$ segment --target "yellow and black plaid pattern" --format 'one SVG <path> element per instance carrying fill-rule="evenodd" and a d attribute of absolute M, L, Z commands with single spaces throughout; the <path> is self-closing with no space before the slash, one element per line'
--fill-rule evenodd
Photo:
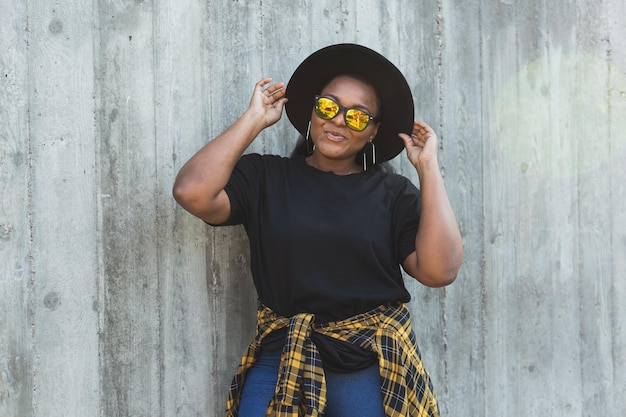
<path fill-rule="evenodd" d="M 427 371 L 424 369 L 411 325 L 410 315 L 406 305 L 398 303 L 390 306 L 381 306 L 371 311 L 345 320 L 319 324 L 314 322 L 314 315 L 302 313 L 290 318 L 279 316 L 267 307 L 260 304 L 257 313 L 257 335 L 246 351 L 232 383 L 227 404 L 226 417 L 237 417 L 241 392 L 247 370 L 255 363 L 263 338 L 274 331 L 285 327 L 289 328 L 286 343 L 282 353 L 276 392 L 268 407 L 266 415 L 280 417 L 322 417 L 326 403 L 326 386 L 324 372 L 318 350 L 309 337 L 313 331 L 353 344 L 378 354 L 384 407 L 388 417 L 439 417 L 437 403 Z"/>

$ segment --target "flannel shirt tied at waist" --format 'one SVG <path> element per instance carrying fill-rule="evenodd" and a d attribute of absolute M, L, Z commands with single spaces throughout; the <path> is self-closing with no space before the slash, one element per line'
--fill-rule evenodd
<path fill-rule="evenodd" d="M 326 404 L 326 384 L 324 371 L 318 350 L 310 337 L 312 331 L 346 342 L 354 344 L 376 353 L 378 358 L 384 409 L 388 417 L 438 417 L 439 413 L 430 378 L 423 365 L 411 325 L 410 314 L 405 304 L 399 303 L 381 306 L 368 312 L 340 321 L 324 323 L 315 323 L 313 314 L 301 313 L 289 318 L 280 316 L 267 307 L 259 303 L 257 314 L 257 334 L 247 349 L 238 368 L 229 392 L 225 417 L 238 417 L 241 391 L 249 368 L 254 364 L 260 352 L 263 339 L 272 332 L 287 327 L 288 333 L 282 352 L 276 391 L 268 406 L 266 416 L 287 417 L 322 417 Z"/>

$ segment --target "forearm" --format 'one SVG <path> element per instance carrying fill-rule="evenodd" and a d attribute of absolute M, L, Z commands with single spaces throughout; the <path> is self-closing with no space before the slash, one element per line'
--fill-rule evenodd
<path fill-rule="evenodd" d="M 446 191 L 444 182 L 439 170 L 436 160 L 421 164 L 418 168 L 418 173 L 420 180 L 422 206 L 420 216 L 420 224 L 416 238 L 416 258 L 420 279 L 426 284 L 432 286 L 448 285 L 455 279 L 463 259 L 463 247 L 460 232 Z"/>

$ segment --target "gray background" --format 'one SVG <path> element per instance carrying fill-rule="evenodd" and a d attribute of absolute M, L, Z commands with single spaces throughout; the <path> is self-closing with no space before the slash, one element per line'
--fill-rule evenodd
<path fill-rule="evenodd" d="M 467 257 L 456 283 L 444 289 L 428 289 L 406 278 L 414 298 L 410 306 L 426 367 L 431 371 L 443 416 L 626 416 L 626 274 L 626 187 L 626 6 L 623 0 L 292 1 L 0 0 L 0 416 L 217 416 L 223 411 L 227 386 L 254 328 L 255 297 L 249 274 L 246 236 L 240 227 L 213 229 L 177 207 L 170 194 L 174 176 L 187 157 L 234 121 L 246 107 L 255 82 L 267 75 L 286 82 L 298 63 L 316 49 L 336 42 L 358 42 L 382 52 L 402 69 L 414 91 L 416 116 L 433 126 L 441 138 L 441 166 L 464 239 Z M 285 117 L 252 144 L 250 151 L 287 155 L 297 136 Z M 393 161 L 396 169 L 418 182 L 414 171 L 403 154 Z"/>

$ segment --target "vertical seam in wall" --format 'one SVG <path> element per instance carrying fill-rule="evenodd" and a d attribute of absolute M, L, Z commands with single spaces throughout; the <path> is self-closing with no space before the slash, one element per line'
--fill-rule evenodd
<path fill-rule="evenodd" d="M 545 52 L 546 60 L 548 68 L 552 68 L 553 62 L 553 56 L 552 45 L 550 41 L 551 36 L 549 20 L 548 16 L 550 13 L 548 0 L 543 0 L 541 3 L 541 18 L 539 25 L 545 28 L 545 38 L 543 48 Z M 550 103 L 548 106 L 548 130 L 551 134 L 555 129 L 554 122 L 555 118 L 553 114 L 553 107 Z M 555 392 L 560 388 L 557 386 L 558 382 L 554 378 L 550 378 L 546 387 L 551 392 Z M 551 312 L 550 317 L 550 328 L 554 328 L 555 324 L 554 305 L 550 307 Z M 554 280 L 550 280 L 550 285 L 549 292 L 558 293 L 559 289 Z M 550 340 L 550 346 L 554 346 L 556 333 L 551 331 Z M 553 358 L 558 354 L 553 348 L 549 355 Z M 552 367 L 552 374 L 555 375 L 555 369 Z M 541 33 L 537 36 L 541 37 Z"/>
<path fill-rule="evenodd" d="M 582 271 L 583 253 L 581 245 L 581 224 L 582 224 L 580 203 L 581 199 L 581 191 L 580 170 L 575 170 L 576 174 L 577 218 L 576 230 L 578 231 L 577 248 L 577 257 L 578 261 L 577 268 L 577 285 L 579 312 L 579 347 L 578 345 L 580 362 L 581 366 L 579 368 L 580 375 L 579 377 L 581 382 L 580 386 L 581 406 L 584 411 L 586 405 L 585 390 L 586 392 L 585 375 L 585 367 L 583 362 L 583 358 L 585 346 L 584 345 L 585 331 L 583 318 L 585 313 L 583 300 L 585 296 L 582 291 L 583 287 Z M 576 162 L 579 167 L 580 149 L 577 141 L 576 146 Z M 578 23 L 580 10 L 576 0 L 574 3 L 576 10 Z M 576 72 L 575 77 L 576 84 L 578 81 L 579 75 Z"/>
<path fill-rule="evenodd" d="M 215 304 L 214 284 L 215 276 L 215 268 L 216 228 L 204 225 L 204 229 L 206 238 L 206 244 L 204 253 L 205 267 L 206 274 L 205 279 L 207 294 L 207 310 L 208 320 L 207 324 L 209 329 L 216 329 L 216 316 L 217 308 Z M 214 381 L 218 381 L 218 365 L 220 357 L 217 347 L 217 331 L 209 331 L 207 339 L 208 345 L 208 361 L 207 366 L 209 374 L 210 380 Z M 220 391 L 217 382 L 206 389 L 209 394 L 209 398 L 216 402 Z M 207 99 L 206 101 L 207 105 L 205 111 L 205 119 L 210 120 L 211 116 L 214 112 L 215 100 Z M 209 137 L 214 137 L 218 135 L 213 132 L 216 124 L 208 122 L 205 126 Z M 213 91 L 213 77 L 207 77 L 206 82 L 206 87 L 209 91 Z M 204 48 L 204 53 L 210 56 L 210 51 Z M 210 7 L 207 6 L 206 13 L 210 16 Z M 213 410 L 216 408 L 214 404 L 210 404 Z M 206 55 L 203 59 L 210 60 Z"/>
<path fill-rule="evenodd" d="M 615 310 L 618 303 L 616 297 L 614 265 L 613 259 L 617 245 L 615 245 L 615 230 L 614 225 L 613 185 L 614 175 L 608 174 L 609 192 L 609 230 L 611 230 L 610 247 L 609 252 L 611 260 L 608 266 L 611 278 L 610 291 L 611 297 L 609 301 L 611 328 L 611 336 L 619 334 L 618 328 L 620 324 L 616 317 Z M 606 40 L 607 48 L 606 52 L 607 58 L 607 83 L 606 87 L 607 95 L 607 127 L 609 172 L 611 174 L 613 165 L 612 133 L 613 119 L 611 94 L 612 88 L 612 73 L 613 53 L 611 39 L 610 6 L 606 6 L 606 21 L 603 26 L 607 28 Z M 619 363 L 620 359 L 616 352 L 616 347 L 615 338 L 611 337 L 612 383 L 613 387 L 618 379 L 615 363 Z M 611 395 L 609 409 L 616 410 L 617 406 L 615 395 Z"/>
<path fill-rule="evenodd" d="M 443 145 L 445 117 L 445 98 L 443 60 L 445 46 L 444 35 L 443 0 L 438 0 L 436 22 L 436 39 L 438 43 L 437 48 L 437 57 L 438 98 L 439 114 L 440 120 L 439 124 L 440 138 L 439 150 L 443 150 Z M 447 289 L 444 288 L 442 292 L 441 307 L 441 311 L 443 346 L 443 358 L 444 376 L 443 387 L 446 397 L 449 392 L 449 372 L 448 349 L 448 339 L 447 334 L 448 330 L 447 319 Z M 443 162 L 442 153 L 440 153 L 439 160 L 441 173 L 445 181 L 445 166 Z M 445 404 L 439 404 L 442 409 Z M 443 414 L 448 414 L 448 409 Z M 446 404 L 450 403 L 448 398 Z M 446 405 L 446 410 L 450 407 Z"/>
<path fill-rule="evenodd" d="M 92 0 L 92 11 L 93 21 L 98 23 L 93 32 L 92 39 L 94 86 L 93 96 L 94 104 L 94 134 L 96 143 L 94 147 L 95 179 L 97 192 L 96 211 L 96 225 L 97 289 L 98 307 L 97 311 L 98 321 L 98 350 L 99 354 L 98 361 L 99 391 L 99 416 L 104 417 L 104 404 L 103 400 L 104 388 L 104 350 L 103 339 L 105 299 L 104 294 L 105 279 L 104 278 L 104 262 L 102 233 L 103 227 L 103 214 L 102 175 L 101 153 L 102 139 L 102 130 L 99 103 L 101 98 L 99 78 L 100 72 L 100 20 L 99 5 L 96 0 Z"/>
<path fill-rule="evenodd" d="M 480 323 L 481 327 L 480 332 L 481 365 L 480 392 L 482 400 L 481 408 L 484 415 L 487 415 L 487 401 L 486 394 L 487 390 L 486 377 L 486 369 L 487 359 L 486 354 L 487 332 L 487 302 L 486 267 L 486 250 L 485 246 L 486 238 L 485 234 L 486 226 L 485 208 L 486 203 L 485 196 L 485 181 L 481 181 L 481 185 L 482 239 L 483 244 L 480 249 L 480 281 L 481 289 L 480 293 L 481 299 Z M 485 108 L 483 83 L 484 79 L 484 66 L 483 62 L 484 56 L 483 27 L 482 0 L 479 3 L 478 17 L 479 61 L 480 120 L 484 120 L 483 113 Z M 481 180 L 485 178 L 485 146 L 483 143 L 480 161 Z M 485 133 L 481 122 L 480 133 L 481 139 L 484 138 Z"/>
<path fill-rule="evenodd" d="M 437 64 L 438 92 L 438 103 L 440 120 L 439 123 L 439 132 L 441 132 L 439 136 L 439 146 L 440 150 L 444 149 L 445 110 L 445 90 L 444 85 L 445 77 L 443 68 L 444 66 L 443 60 L 444 56 L 445 43 L 443 38 L 444 34 L 443 9 L 442 0 L 437 0 L 439 1 L 436 19 L 437 23 L 436 30 L 436 38 L 438 43 L 437 48 L 437 55 L 436 60 Z M 442 157 L 442 153 L 439 153 L 439 161 L 441 165 L 442 174 L 444 174 L 445 170 L 444 162 Z"/>
<path fill-rule="evenodd" d="M 209 272 L 211 281 L 207 283 L 208 290 L 209 304 L 211 316 L 209 318 L 209 327 L 212 329 L 217 329 L 216 325 L 218 314 L 216 283 L 215 256 L 216 258 L 215 248 L 217 247 L 216 243 L 216 230 L 212 226 L 209 230 L 211 243 L 206 250 L 207 260 L 207 271 Z M 212 379 L 217 381 L 219 373 L 220 354 L 217 341 L 218 335 L 218 331 L 211 331 L 210 336 L 211 357 L 210 370 Z M 212 396 L 214 401 L 218 401 L 218 395 L 220 391 L 218 384 L 213 384 L 213 388 Z"/>
<path fill-rule="evenodd" d="M 29 244 L 28 252 L 29 254 L 29 281 L 28 285 L 29 293 L 29 316 L 31 328 L 31 339 L 30 343 L 31 361 L 31 375 L 32 379 L 31 392 L 31 409 L 33 417 L 37 415 L 35 391 L 36 392 L 37 365 L 35 337 L 35 318 L 36 304 L 35 281 L 35 257 L 33 207 L 33 152 L 31 122 L 31 92 L 32 82 L 31 71 L 30 36 L 31 32 L 29 27 L 30 23 L 28 9 L 28 2 L 25 3 L 25 26 L 26 38 L 27 82 L 28 99 L 27 110 L 27 150 L 28 154 L 27 165 L 27 216 L 28 222 Z"/>
<path fill-rule="evenodd" d="M 152 11 L 152 49 L 153 69 L 152 74 L 153 80 L 153 137 L 154 155 L 153 178 L 155 178 L 153 193 L 154 192 L 156 240 L 155 247 L 157 257 L 156 268 L 156 315 L 159 346 L 157 350 L 157 363 L 159 406 L 159 415 L 163 417 L 165 412 L 164 385 L 164 348 L 161 292 L 162 288 L 161 260 L 162 246 L 159 237 L 160 227 L 159 204 L 160 184 L 159 177 L 157 125 L 159 120 L 157 107 L 158 69 L 158 57 L 156 43 L 157 39 L 158 15 L 158 2 L 151 3 Z"/>

